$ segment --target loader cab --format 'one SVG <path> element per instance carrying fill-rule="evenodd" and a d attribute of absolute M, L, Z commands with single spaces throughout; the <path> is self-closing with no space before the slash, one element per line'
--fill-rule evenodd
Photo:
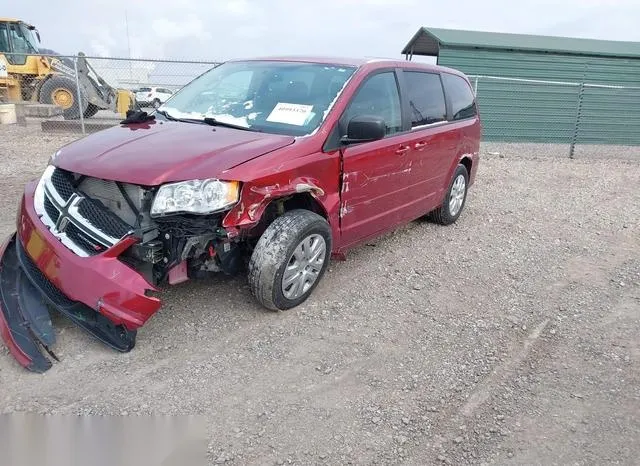
<path fill-rule="evenodd" d="M 38 44 L 39 38 L 39 34 L 34 26 L 28 24 L 21 21 L 8 19 L 4 18 L 0 18 L 0 53 L 4 55 L 7 61 L 10 65 L 25 65 L 29 55 L 35 55 L 39 54 Z"/>

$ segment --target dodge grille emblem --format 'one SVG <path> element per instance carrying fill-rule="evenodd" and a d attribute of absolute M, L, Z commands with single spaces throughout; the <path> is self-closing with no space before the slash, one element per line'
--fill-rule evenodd
<path fill-rule="evenodd" d="M 56 230 L 61 233 L 65 231 L 70 221 L 71 217 L 69 210 L 73 207 L 77 206 L 84 198 L 74 193 L 64 205 L 60 207 L 59 212 L 59 216 L 55 226 Z"/>

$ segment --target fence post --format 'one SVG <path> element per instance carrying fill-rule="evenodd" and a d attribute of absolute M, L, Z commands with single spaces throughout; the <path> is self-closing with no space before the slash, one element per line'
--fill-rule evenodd
<path fill-rule="evenodd" d="M 583 96 L 586 83 L 582 82 L 579 89 L 577 107 L 574 130 L 573 136 L 571 142 L 569 156 L 570 159 L 574 159 L 575 147 L 577 143 L 580 121 L 582 103 L 583 101 Z"/>
<path fill-rule="evenodd" d="M 85 128 L 84 117 L 82 109 L 83 108 L 82 101 L 80 83 L 78 72 L 78 68 L 77 64 L 78 58 L 77 55 L 74 59 L 74 66 L 76 86 L 76 91 L 78 103 L 78 106 L 80 113 L 81 130 L 83 135 L 85 135 Z"/>
<path fill-rule="evenodd" d="M 477 97 L 478 82 L 478 78 L 476 75 L 474 83 L 474 93 Z"/>

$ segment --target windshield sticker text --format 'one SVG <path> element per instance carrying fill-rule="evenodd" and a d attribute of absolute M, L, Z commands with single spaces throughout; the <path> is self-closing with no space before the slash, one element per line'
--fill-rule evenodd
<path fill-rule="evenodd" d="M 282 123 L 291 125 L 302 126 L 306 125 L 314 115 L 312 111 L 314 105 L 305 105 L 279 102 L 274 108 L 268 117 L 266 121 L 277 123 Z"/>

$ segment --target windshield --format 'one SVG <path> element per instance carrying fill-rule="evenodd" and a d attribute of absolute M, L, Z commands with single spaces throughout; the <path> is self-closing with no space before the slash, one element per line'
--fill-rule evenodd
<path fill-rule="evenodd" d="M 22 34 L 28 45 L 27 53 L 37 53 L 38 49 L 38 46 L 33 33 L 24 23 L 19 23 Z"/>
<path fill-rule="evenodd" d="M 355 71 L 354 67 L 294 62 L 248 61 L 244 62 L 228 62 L 216 67 L 197 78 L 171 97 L 161 108 L 169 117 L 196 119 L 213 118 L 222 123 L 228 123 L 258 131 L 296 136 L 311 134 L 318 128 L 346 83 Z"/>

